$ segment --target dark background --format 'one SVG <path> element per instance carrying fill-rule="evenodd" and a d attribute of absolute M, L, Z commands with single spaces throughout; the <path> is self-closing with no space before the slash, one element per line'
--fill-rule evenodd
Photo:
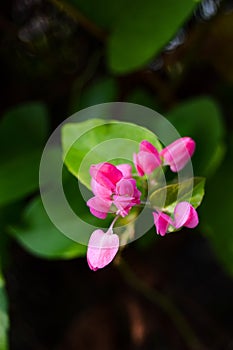
<path fill-rule="evenodd" d="M 140 291 L 115 263 L 96 273 L 89 270 L 85 257 L 68 260 L 51 260 L 36 256 L 9 233 L 8 226 L 20 222 L 24 208 L 39 193 L 35 191 L 0 208 L 4 223 L 0 236 L 4 244 L 2 250 L 2 268 L 4 272 L 9 303 L 10 330 L 9 335 L 10 349 L 19 350 L 146 349 L 192 349 L 233 350 L 232 323 L 233 306 L 232 301 L 233 243 L 231 218 L 233 209 L 231 177 L 231 165 L 233 94 L 233 1 L 203 1 L 184 25 L 181 32 L 148 64 L 124 74 L 113 74 L 106 61 L 106 42 L 104 25 L 100 34 L 85 21 L 78 21 L 71 11 L 83 11 L 74 3 L 68 12 L 61 1 L 29 0 L 1 1 L 0 28 L 0 47 L 1 57 L 0 70 L 1 102 L 0 109 L 2 118 L 10 108 L 34 101 L 42 102 L 49 112 L 49 133 L 73 112 L 90 105 L 111 101 L 130 101 L 148 106 L 164 113 L 183 102 L 197 97 L 208 96 L 218 105 L 224 130 L 225 152 L 214 171 L 207 178 L 207 195 L 200 214 L 204 222 L 213 223 L 215 230 L 210 235 L 207 225 L 201 225 L 195 230 L 187 230 L 155 240 L 151 230 L 148 240 L 139 244 L 133 243 L 121 253 L 136 276 L 153 290 L 158 290 L 176 305 L 187 320 L 198 340 L 198 345 L 186 341 L 160 302 L 151 302 L 146 289 Z M 209 122 L 211 128 L 211 115 Z"/>

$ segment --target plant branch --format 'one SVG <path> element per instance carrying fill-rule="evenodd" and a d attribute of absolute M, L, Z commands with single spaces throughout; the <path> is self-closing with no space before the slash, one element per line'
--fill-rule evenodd
<path fill-rule="evenodd" d="M 121 257 L 118 259 L 116 259 L 116 264 L 124 279 L 130 286 L 136 290 L 152 303 L 159 307 L 159 308 L 163 310 L 171 320 L 173 322 L 189 349 L 194 350 L 204 350 L 206 349 L 200 342 L 189 324 L 181 312 L 171 300 L 165 295 L 157 290 L 150 288 L 146 283 L 136 276 L 127 263 Z"/>
<path fill-rule="evenodd" d="M 62 2 L 58 0 L 49 0 L 49 2 L 53 4 L 58 10 L 65 13 L 76 22 L 80 23 L 81 26 L 98 39 L 102 41 L 105 41 L 106 37 L 107 36 L 105 31 L 97 26 L 97 25 L 88 18 L 75 7 L 67 3 Z"/>

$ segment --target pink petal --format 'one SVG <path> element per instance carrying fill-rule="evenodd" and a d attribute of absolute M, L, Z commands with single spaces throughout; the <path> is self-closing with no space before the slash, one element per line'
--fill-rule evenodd
<path fill-rule="evenodd" d="M 159 153 L 157 149 L 149 142 L 145 140 L 143 140 L 140 144 L 140 151 L 147 152 L 154 154 L 158 159 L 159 157 Z"/>
<path fill-rule="evenodd" d="M 134 152 L 133 156 L 133 160 L 134 164 L 139 176 L 143 176 L 145 174 L 141 167 L 140 167 L 138 158 L 138 154 L 135 154 Z"/>
<path fill-rule="evenodd" d="M 109 163 L 101 163 L 96 165 L 92 165 L 90 168 L 90 173 L 91 175 L 100 185 L 105 187 L 111 190 L 114 190 L 116 184 L 123 176 L 120 170 L 116 168 L 117 167 Z"/>
<path fill-rule="evenodd" d="M 175 225 L 176 228 L 179 228 L 183 226 L 190 228 L 193 228 L 197 226 L 199 222 L 197 211 L 195 209 L 190 203 L 186 202 L 181 202 L 177 204 L 174 211 Z"/>
<path fill-rule="evenodd" d="M 116 188 L 116 194 L 120 196 L 125 196 L 132 197 L 134 194 L 136 183 L 136 181 L 132 179 L 133 181 L 125 179 L 123 179 L 117 183 Z"/>
<path fill-rule="evenodd" d="M 109 211 L 112 204 L 112 201 L 103 199 L 95 196 L 96 197 L 93 197 L 87 201 L 87 206 L 89 206 L 90 210 L 91 213 L 95 216 L 101 219 L 105 219 Z"/>
<path fill-rule="evenodd" d="M 189 137 L 184 137 L 175 141 L 166 147 L 160 152 L 160 156 L 165 159 L 164 160 L 164 165 L 169 165 L 171 169 L 173 172 L 177 172 L 181 170 L 187 163 L 189 161 L 195 150 L 195 141 Z"/>
<path fill-rule="evenodd" d="M 140 167 L 145 174 L 149 174 L 152 173 L 155 169 L 161 165 L 161 159 L 156 157 L 154 154 L 147 152 L 140 151 L 137 156 L 137 160 Z"/>
<path fill-rule="evenodd" d="M 119 164 L 121 165 L 117 165 L 116 168 L 121 171 L 121 172 L 123 176 L 123 178 L 127 179 L 132 178 L 132 166 L 128 164 Z"/>
<path fill-rule="evenodd" d="M 101 185 L 93 178 L 92 177 L 91 183 L 92 193 L 93 191 L 94 195 L 99 197 L 103 199 L 110 199 L 111 195 L 112 195 L 112 191 L 109 189 Z"/>
<path fill-rule="evenodd" d="M 157 234 L 159 234 L 162 236 L 164 236 L 167 232 L 169 225 L 174 225 L 174 224 L 171 218 L 166 214 L 161 212 L 157 213 L 158 212 L 153 212 L 154 222 L 154 223 L 156 227 Z"/>
<path fill-rule="evenodd" d="M 117 209 L 118 209 L 116 212 L 117 215 L 121 215 L 123 217 L 127 216 L 132 207 L 135 205 L 134 197 L 130 198 L 131 197 L 115 196 L 114 195 L 114 200 L 113 202 Z"/>
<path fill-rule="evenodd" d="M 110 230 L 106 233 L 99 229 L 96 229 L 92 234 L 89 240 L 87 254 L 87 258 L 88 264 L 91 269 L 95 271 L 108 265 L 114 258 L 119 248 L 119 237 Z"/>

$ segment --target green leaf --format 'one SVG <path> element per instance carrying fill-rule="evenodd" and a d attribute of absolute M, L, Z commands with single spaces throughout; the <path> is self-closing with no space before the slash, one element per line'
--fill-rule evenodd
<path fill-rule="evenodd" d="M 9 325 L 8 308 L 8 304 L 6 292 L 4 286 L 4 280 L 2 275 L 0 271 L 0 350 L 7 350 L 9 349 L 8 344 L 8 333 Z"/>
<path fill-rule="evenodd" d="M 35 103 L 29 103 L 12 109 L 5 114 L 0 124 L 0 143 L 1 151 L 0 160 L 1 164 L 0 175 L 0 206 L 8 204 L 13 201 L 15 201 L 31 193 L 38 189 L 38 172 L 42 148 L 46 138 L 48 129 L 47 119 L 48 119 L 47 111 L 43 104 Z"/>
<path fill-rule="evenodd" d="M 16 153 L 15 158 L 1 164 L 0 175 L 0 205 L 4 205 L 8 204 L 33 192 L 38 189 L 38 179 L 39 165 L 41 154 L 41 152 L 36 150 L 31 152 L 30 150 L 24 155 L 19 155 Z"/>
<path fill-rule="evenodd" d="M 100 0 L 96 1 L 90 0 L 65 0 L 70 3 L 74 6 L 74 11 L 76 6 L 79 13 L 81 13 L 91 21 L 92 21 L 99 26 L 107 29 L 112 28 L 117 18 L 121 16 L 122 11 L 124 11 L 125 5 L 125 1 L 123 0 L 114 1 L 108 0 Z"/>
<path fill-rule="evenodd" d="M 39 103 L 29 103 L 22 105 L 18 106 L 11 109 L 6 112 L 3 117 L 0 124 L 0 140 L 1 156 L 1 160 L 7 160 L 11 157 L 14 157 L 16 153 L 22 153 L 27 152 L 32 148 L 41 148 L 44 143 L 45 143 L 48 131 L 48 113 L 46 108 L 43 104 Z"/>
<path fill-rule="evenodd" d="M 159 1 L 150 0 L 146 1 L 136 0 L 132 3 L 126 2 L 123 10 L 117 20 L 109 39 L 108 46 L 108 57 L 109 65 L 112 71 L 118 73 L 125 73 L 139 68 L 149 62 L 155 56 L 156 56 L 175 34 L 192 13 L 197 3 L 192 0 L 182 0 L 178 1 L 170 0 Z"/>
<path fill-rule="evenodd" d="M 71 99 L 71 112 L 75 112 L 77 111 L 93 105 L 103 103 L 115 101 L 117 98 L 118 87 L 115 79 L 107 77 L 95 82 L 86 88 L 83 93 L 79 97 L 80 91 L 79 81 L 77 81 L 73 88 Z"/>
<path fill-rule="evenodd" d="M 25 212 L 23 217 L 24 225 L 19 227 L 14 226 L 9 228 L 10 233 L 15 237 L 24 248 L 33 254 L 44 258 L 53 259 L 68 259 L 85 255 L 86 247 L 75 242 L 69 239 L 56 228 L 50 220 L 43 206 L 41 199 L 38 197 L 30 203 Z"/>
<path fill-rule="evenodd" d="M 146 91 L 145 89 L 137 88 L 130 93 L 127 98 L 127 102 L 138 104 L 148 107 L 152 109 L 156 109 L 157 111 L 157 108 L 155 108 L 156 103 L 154 96 Z"/>
<path fill-rule="evenodd" d="M 63 147 L 64 161 L 69 171 L 83 183 L 86 187 L 90 189 L 90 182 L 91 180 L 89 172 L 90 166 L 101 162 L 110 161 L 117 165 L 123 158 L 127 162 L 132 162 L 132 156 L 134 152 L 138 152 L 138 144 L 145 139 L 152 143 L 159 150 L 161 150 L 161 145 L 155 135 L 147 129 L 137 125 L 123 122 L 107 121 L 99 119 L 92 119 L 81 123 L 67 124 L 63 127 L 62 134 L 62 143 Z"/>
<path fill-rule="evenodd" d="M 173 214 L 175 206 L 178 202 L 187 201 L 187 200 L 196 208 L 201 204 L 204 194 L 205 179 L 200 177 L 195 178 L 186 180 L 182 182 L 178 183 L 171 184 L 156 190 L 151 194 L 150 199 L 151 204 L 155 209 L 159 209 L 168 213 Z"/>
<path fill-rule="evenodd" d="M 232 226 L 233 198 L 232 194 L 233 190 L 232 173 L 233 175 L 233 144 L 231 149 L 229 149 L 226 157 L 222 165 L 213 177 L 207 181 L 206 192 L 206 197 L 200 211 L 202 227 L 205 235 L 209 240 L 219 260 L 223 265 L 228 273 L 230 273 L 233 277 L 233 231 Z"/>
<path fill-rule="evenodd" d="M 224 124 L 222 116 L 217 104 L 212 99 L 207 97 L 203 97 L 184 102 L 176 107 L 167 114 L 167 116 L 172 124 L 176 127 L 181 136 L 191 136 L 196 142 L 196 150 L 192 160 L 195 172 L 202 175 L 208 175 L 216 170 L 220 163 L 223 157 L 225 148 L 223 143 L 224 129 Z"/>

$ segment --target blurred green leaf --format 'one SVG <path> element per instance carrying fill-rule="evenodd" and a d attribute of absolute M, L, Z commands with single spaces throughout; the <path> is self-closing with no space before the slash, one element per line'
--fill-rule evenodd
<path fill-rule="evenodd" d="M 158 2 L 153 0 L 144 1 L 140 0 L 136 0 L 132 3 L 126 3 L 114 26 L 113 31 L 110 36 L 108 44 L 108 57 L 109 65 L 112 71 L 118 73 L 126 73 L 141 67 L 150 61 L 153 57 L 157 55 L 160 51 L 176 33 L 178 30 L 191 14 L 196 6 L 196 2 L 192 0 L 181 0 L 177 2 L 173 0 L 166 0 Z"/>
<path fill-rule="evenodd" d="M 1 164 L 0 175 L 0 205 L 5 205 L 11 202 L 29 194 L 38 189 L 38 181 L 39 165 L 41 154 L 41 152 L 36 150 L 34 152 L 29 150 L 25 155 L 19 155 L 16 153 L 15 157 L 7 162 Z"/>
<path fill-rule="evenodd" d="M 85 255 L 86 247 L 75 242 L 69 239 L 56 228 L 50 220 L 43 206 L 41 199 L 38 197 L 30 203 L 25 212 L 23 219 L 24 225 L 16 227 L 16 226 L 9 228 L 10 233 L 16 238 L 23 247 L 33 254 L 44 258 L 53 259 L 61 258 L 68 259 Z"/>
<path fill-rule="evenodd" d="M 202 175 L 208 175 L 214 172 L 219 165 L 223 157 L 225 148 L 223 143 L 224 129 L 224 125 L 221 113 L 216 103 L 210 98 L 204 97 L 195 99 L 182 103 L 169 112 L 167 116 L 171 122 L 177 129 L 181 136 L 191 136 L 196 142 L 196 150 L 194 155 L 192 158 L 195 173 Z"/>
<path fill-rule="evenodd" d="M 9 349 L 8 344 L 8 334 L 9 325 L 8 308 L 8 304 L 6 292 L 4 286 L 4 280 L 2 275 L 0 271 L 0 350 L 7 350 Z"/>
<path fill-rule="evenodd" d="M 128 96 L 127 98 L 127 102 L 138 104 L 154 109 L 155 109 L 155 100 L 154 96 L 146 91 L 146 90 L 138 88 L 138 89 L 133 90 Z"/>
<path fill-rule="evenodd" d="M 10 156 L 14 157 L 16 153 L 21 153 L 30 151 L 31 148 L 41 148 L 45 142 L 48 131 L 48 112 L 45 106 L 41 103 L 35 103 L 29 103 L 15 107 L 9 110 L 4 114 L 2 119 L 0 123 L 0 138 L 1 160 L 8 160 Z"/>
<path fill-rule="evenodd" d="M 165 211 L 170 214 L 173 214 L 176 203 L 184 201 L 189 201 L 196 209 L 200 205 L 204 195 L 205 178 L 197 177 L 195 178 L 186 180 L 182 182 L 171 184 L 156 190 L 151 194 L 150 199 L 151 205 L 155 208 Z"/>
<path fill-rule="evenodd" d="M 205 235 L 207 236 L 210 241 L 217 256 L 223 265 L 230 274 L 233 275 L 233 237 L 232 222 L 233 200 L 233 184 L 232 180 L 233 168 L 233 144 L 230 150 L 229 148 L 226 158 L 221 166 L 212 178 L 207 181 L 206 192 L 206 197 L 200 211 L 202 227 Z"/>
<path fill-rule="evenodd" d="M 43 104 L 35 103 L 29 103 L 12 109 L 5 114 L 0 124 L 0 141 L 1 151 L 0 160 L 1 164 L 0 175 L 0 205 L 5 205 L 11 202 L 19 199 L 29 194 L 38 188 L 38 173 L 40 158 L 43 146 L 48 130 L 48 114 L 46 109 Z"/>
<path fill-rule="evenodd" d="M 152 132 L 147 129 L 137 125 L 123 122 L 107 121 L 96 119 L 92 119 L 81 123 L 67 124 L 63 127 L 62 134 L 62 138 L 63 152 L 65 157 L 64 161 L 69 171 L 83 183 L 86 187 L 90 189 L 90 182 L 91 180 L 89 170 L 91 165 L 106 161 L 115 161 L 115 165 L 124 158 L 127 162 L 132 161 L 132 156 L 134 152 L 138 152 L 138 143 L 145 139 L 154 144 L 157 149 L 161 151 L 161 145 L 157 138 Z"/>
<path fill-rule="evenodd" d="M 73 113 L 84 108 L 97 104 L 116 101 L 117 97 L 118 89 L 117 84 L 115 79 L 107 77 L 109 78 L 104 78 L 94 83 L 87 87 L 80 96 L 79 87 L 74 86 L 72 93 L 71 100 L 70 104 L 72 104 L 70 108 Z"/>
<path fill-rule="evenodd" d="M 65 0 L 74 6 L 74 11 L 76 7 L 76 9 L 91 21 L 92 21 L 99 26 L 105 29 L 110 29 L 114 24 L 117 18 L 121 16 L 122 11 L 124 11 L 125 5 L 125 1 L 123 0 L 114 1 L 106 0 L 100 0 L 96 1 L 88 0 Z"/>

